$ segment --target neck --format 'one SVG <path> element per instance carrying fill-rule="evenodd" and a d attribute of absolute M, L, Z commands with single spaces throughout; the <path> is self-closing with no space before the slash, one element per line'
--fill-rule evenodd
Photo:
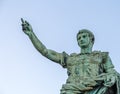
<path fill-rule="evenodd" d="M 85 48 L 81 48 L 81 53 L 83 54 L 87 53 L 91 53 L 92 51 L 92 47 L 89 47 Z"/>

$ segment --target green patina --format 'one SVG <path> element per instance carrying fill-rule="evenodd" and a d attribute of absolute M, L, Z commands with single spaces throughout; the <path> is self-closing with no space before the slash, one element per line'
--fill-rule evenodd
<path fill-rule="evenodd" d="M 32 42 L 34 46 L 42 55 L 55 62 L 67 69 L 68 79 L 67 79 L 65 84 L 63 84 L 61 91 L 60 89 L 60 94 L 120 94 L 120 81 L 119 83 L 120 78 L 119 74 L 115 71 L 114 66 L 112 63 L 110 58 L 108 52 L 94 51 L 92 51 L 92 49 L 94 42 L 95 39 L 93 33 L 90 31 L 86 29 L 83 29 L 78 32 L 77 37 L 77 42 L 81 49 L 80 53 L 74 53 L 69 55 L 65 52 L 59 53 L 52 50 L 46 48 L 42 43 L 36 36 L 34 33 L 30 24 L 22 19 L 22 28 L 25 34 L 27 34 Z"/>

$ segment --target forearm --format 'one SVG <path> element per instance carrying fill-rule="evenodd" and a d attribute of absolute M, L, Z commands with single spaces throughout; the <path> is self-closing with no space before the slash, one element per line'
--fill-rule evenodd
<path fill-rule="evenodd" d="M 41 54 L 45 56 L 47 53 L 47 49 L 46 48 L 42 43 L 37 37 L 34 33 L 35 32 L 32 32 L 28 35 L 31 41 L 34 46 Z"/>

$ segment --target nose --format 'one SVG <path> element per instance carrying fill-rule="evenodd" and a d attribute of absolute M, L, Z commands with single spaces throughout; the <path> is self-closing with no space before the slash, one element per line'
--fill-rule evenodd
<path fill-rule="evenodd" d="M 80 42 L 83 42 L 83 37 L 81 37 Z"/>

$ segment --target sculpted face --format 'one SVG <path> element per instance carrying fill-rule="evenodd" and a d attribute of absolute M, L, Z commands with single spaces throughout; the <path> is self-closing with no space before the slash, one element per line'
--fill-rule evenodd
<path fill-rule="evenodd" d="M 87 48 L 89 45 L 91 41 L 90 40 L 89 34 L 87 33 L 82 33 L 77 36 L 78 45 L 82 48 Z"/>

